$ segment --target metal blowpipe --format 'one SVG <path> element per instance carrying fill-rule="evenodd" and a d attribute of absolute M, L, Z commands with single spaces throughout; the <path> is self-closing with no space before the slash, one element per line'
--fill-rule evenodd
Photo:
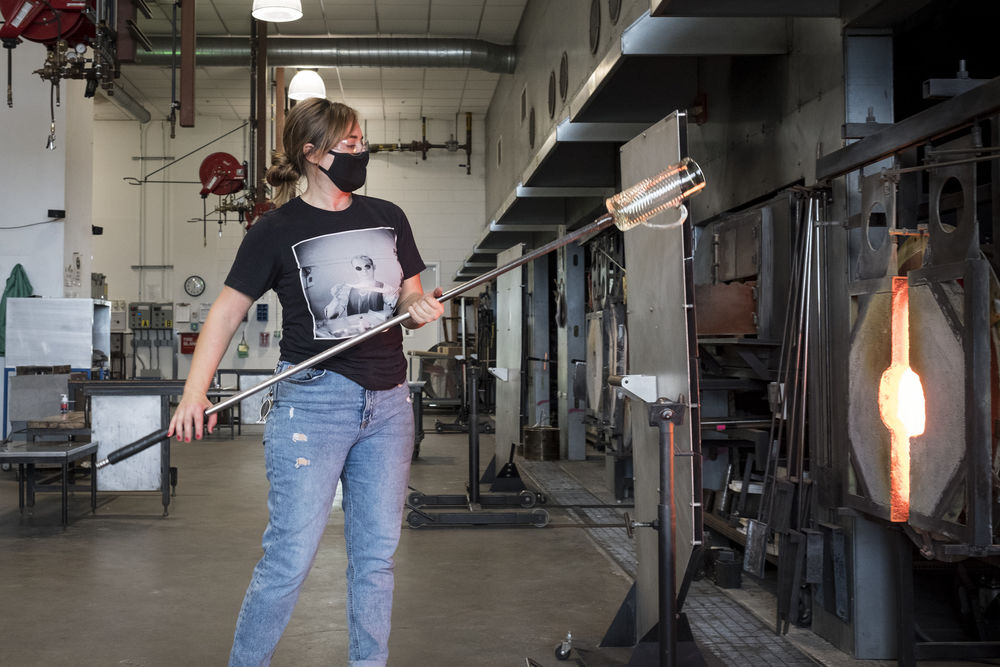
<path fill-rule="evenodd" d="M 681 218 L 669 226 L 678 225 L 687 218 L 687 210 L 681 203 L 704 188 L 706 183 L 702 171 L 695 161 L 687 157 L 654 177 L 644 180 L 630 188 L 606 200 L 607 214 L 572 232 L 556 239 L 502 266 L 444 292 L 438 301 L 444 303 L 499 276 L 573 242 L 596 233 L 613 224 L 623 231 L 629 230 L 661 212 L 673 208 L 680 208 Z M 312 367 L 404 322 L 410 316 L 404 312 L 378 326 L 334 346 L 214 405 L 204 412 L 206 417 L 230 408 L 245 399 L 289 377 Z M 164 428 L 113 451 L 95 465 L 98 469 L 117 463 L 167 439 L 168 429 Z"/>

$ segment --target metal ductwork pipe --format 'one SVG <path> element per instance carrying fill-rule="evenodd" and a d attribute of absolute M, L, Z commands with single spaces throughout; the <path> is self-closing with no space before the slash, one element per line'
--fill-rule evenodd
<path fill-rule="evenodd" d="M 308 38 L 268 38 L 268 65 L 280 67 L 330 67 L 335 66 L 472 68 L 497 73 L 513 73 L 515 66 L 514 47 L 479 40 L 434 38 Z M 249 64 L 250 46 L 248 38 L 202 37 L 197 39 L 196 58 L 197 66 L 243 66 Z M 136 64 L 170 66 L 172 61 L 171 39 L 165 36 L 149 38 L 153 48 L 152 52 L 139 51 L 135 58 Z"/>
<path fill-rule="evenodd" d="M 109 92 L 99 89 L 103 96 L 110 102 L 139 122 L 146 123 L 151 120 L 151 114 L 145 107 L 129 94 L 120 86 L 115 84 L 113 91 Z"/>

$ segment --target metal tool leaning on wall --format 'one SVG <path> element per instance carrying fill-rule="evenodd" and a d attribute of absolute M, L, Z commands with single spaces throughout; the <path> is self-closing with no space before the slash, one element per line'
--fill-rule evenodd
<path fill-rule="evenodd" d="M 673 227 L 684 223 L 688 213 L 682 202 L 702 190 L 706 184 L 704 175 L 697 163 L 688 157 L 652 178 L 646 179 L 606 200 L 607 214 L 565 236 L 560 237 L 517 259 L 447 291 L 438 299 L 442 304 L 503 274 L 584 237 L 597 233 L 613 224 L 623 232 L 644 223 L 653 216 L 668 209 L 677 208 L 680 214 L 677 220 L 661 227 Z M 390 329 L 400 325 L 410 316 L 407 312 L 392 318 L 379 327 L 370 329 L 275 375 L 263 382 L 214 405 L 205 411 L 205 417 L 226 410 L 248 397 Z M 130 457 L 168 438 L 168 429 L 162 429 L 111 452 L 107 457 L 96 464 L 98 469 Z"/>

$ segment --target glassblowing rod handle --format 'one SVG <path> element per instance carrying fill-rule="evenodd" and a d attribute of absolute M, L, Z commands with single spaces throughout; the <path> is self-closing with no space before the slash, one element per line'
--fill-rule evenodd
<path fill-rule="evenodd" d="M 100 469 L 110 464 L 114 464 L 124 459 L 132 456 L 154 445 L 169 439 L 168 433 L 169 429 L 165 428 L 150 434 L 125 446 L 113 451 L 104 459 L 97 462 L 96 467 Z"/>

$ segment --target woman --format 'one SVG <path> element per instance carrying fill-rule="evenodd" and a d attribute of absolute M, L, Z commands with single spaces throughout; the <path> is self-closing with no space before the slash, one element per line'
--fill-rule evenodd
<path fill-rule="evenodd" d="M 264 438 L 270 519 L 263 537 L 264 554 L 255 568 L 237 622 L 229 665 L 267 665 L 291 616 L 301 586 L 313 562 L 333 501 L 338 481 L 342 481 L 347 555 L 347 602 L 350 666 L 384 665 L 387 660 L 393 585 L 393 557 L 399 538 L 413 442 L 413 420 L 400 330 L 396 327 L 275 385 Z M 277 373 L 385 320 L 382 313 L 357 312 L 332 318 L 326 312 L 331 292 L 364 278 L 382 283 L 387 291 L 397 290 L 396 313 L 410 313 L 403 325 L 415 329 L 441 316 L 440 289 L 425 295 L 418 275 L 424 268 L 404 212 L 387 201 L 351 194 L 365 183 L 368 154 L 355 110 L 323 98 L 299 102 L 287 116 L 283 137 L 285 153 L 276 152 L 267 176 L 279 208 L 265 215 L 247 232 L 224 286 L 204 323 L 181 401 L 170 423 L 170 435 L 185 441 L 202 438 L 204 410 L 212 405 L 205 394 L 223 355 L 250 306 L 269 289 L 276 290 L 284 312 Z M 353 262 L 359 255 L 369 258 L 370 277 Z M 308 185 L 301 196 L 293 197 L 301 175 Z M 206 424 L 210 433 L 217 422 L 214 413 Z"/>

